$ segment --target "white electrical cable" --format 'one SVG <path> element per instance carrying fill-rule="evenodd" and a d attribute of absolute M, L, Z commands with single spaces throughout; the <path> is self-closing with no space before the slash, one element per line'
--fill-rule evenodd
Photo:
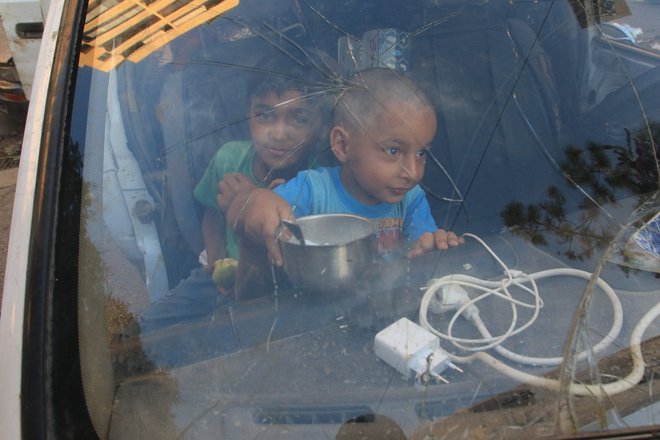
<path fill-rule="evenodd" d="M 537 366 L 546 365 L 559 365 L 562 361 L 562 357 L 533 357 L 520 355 L 512 352 L 500 345 L 509 337 L 519 333 L 533 324 L 537 317 L 541 304 L 536 286 L 534 286 L 537 307 L 534 308 L 534 313 L 527 323 L 512 331 L 512 327 L 516 322 L 515 306 L 521 302 L 511 302 L 514 313 L 512 324 L 504 334 L 493 338 L 478 313 L 464 314 L 470 307 L 491 294 L 507 299 L 510 294 L 504 295 L 491 288 L 499 286 L 500 282 L 487 281 L 459 275 L 451 275 L 433 281 L 422 298 L 420 306 L 420 325 L 440 337 L 452 343 L 457 347 L 467 351 L 481 351 L 494 348 L 502 355 L 514 361 L 525 364 Z M 447 334 L 442 333 L 433 327 L 428 321 L 428 306 L 438 290 L 447 284 L 456 284 L 466 287 L 477 288 L 488 292 L 473 299 L 470 299 L 457 310 L 449 323 Z M 593 352 L 597 353 L 608 347 L 617 337 L 621 330 L 623 321 L 623 313 L 621 304 L 615 292 L 609 285 L 599 278 L 596 283 L 606 294 L 612 303 L 613 311 L 613 322 L 609 332 L 593 347 Z M 484 338 L 476 339 L 457 338 L 452 336 L 451 330 L 455 322 L 461 314 L 470 316 L 470 319 L 481 333 Z M 591 273 L 575 269 L 557 268 L 515 278 L 514 281 L 526 279 L 530 282 L 544 278 L 559 276 L 570 276 L 583 278 L 587 280 L 591 279 Z M 468 347 L 463 343 L 478 344 L 489 344 L 476 347 Z M 579 359 L 583 359 L 588 353 L 582 352 L 577 355 Z M 480 280 L 483 286 L 477 285 Z M 469 282 L 464 281 L 469 278 Z"/>
<path fill-rule="evenodd" d="M 420 310 L 420 322 L 427 326 L 431 327 L 427 320 L 427 310 L 437 291 L 445 286 L 456 285 L 486 292 L 472 299 L 466 296 L 466 300 L 458 309 L 450 321 L 447 335 L 435 330 L 436 335 L 451 342 L 457 347 L 467 351 L 479 351 L 488 349 L 498 345 L 509 337 L 519 333 L 527 328 L 534 322 L 543 303 L 538 293 L 538 289 L 534 280 L 526 276 L 522 277 L 512 278 L 509 271 L 509 277 L 499 281 L 488 281 L 464 275 L 452 275 L 437 279 L 432 281 L 421 301 Z M 478 318 L 478 309 L 476 309 L 476 303 L 491 295 L 498 296 L 511 304 L 512 310 L 512 323 L 504 334 L 494 337 L 489 334 L 483 338 L 475 339 L 453 337 L 452 332 L 453 325 L 460 315 L 465 315 L 473 319 Z M 533 305 L 527 304 L 513 298 L 509 291 L 509 287 L 513 285 L 531 293 L 536 301 Z M 533 315 L 527 323 L 515 330 L 517 322 L 517 306 L 535 309 Z M 532 283 L 532 290 L 519 283 L 519 279 L 524 279 Z M 474 345 L 471 347 L 464 345 L 464 343 Z M 475 346 L 479 344 L 486 344 L 490 345 Z"/>
<path fill-rule="evenodd" d="M 630 347 L 632 362 L 632 369 L 629 375 L 615 382 L 606 384 L 586 385 L 572 382 L 569 387 L 569 392 L 574 395 L 603 397 L 620 393 L 629 390 L 638 384 L 643 377 L 645 367 L 641 349 L 641 343 L 644 332 L 652 322 L 660 316 L 660 303 L 658 303 L 645 314 L 635 327 L 632 333 L 630 341 Z M 522 382 L 556 391 L 560 390 L 560 381 L 541 377 L 521 371 L 507 365 L 485 352 L 480 352 L 464 357 L 451 355 L 453 361 L 465 363 L 478 359 L 514 379 Z"/>
<path fill-rule="evenodd" d="M 431 281 L 420 303 L 419 315 L 420 325 L 441 338 L 464 350 L 477 352 L 468 356 L 450 355 L 454 361 L 465 363 L 478 359 L 516 380 L 555 390 L 559 389 L 560 381 L 544 378 L 523 372 L 503 363 L 484 351 L 493 348 L 504 357 L 517 362 L 534 366 L 549 365 L 559 365 L 564 359 L 560 357 L 534 357 L 521 355 L 510 351 L 501 345 L 508 337 L 519 333 L 534 323 L 543 304 L 539 294 L 535 281 L 539 279 L 556 276 L 572 276 L 591 280 L 592 274 L 581 270 L 562 268 L 546 270 L 527 275 L 521 272 L 510 270 L 480 238 L 471 234 L 463 234 L 480 242 L 504 269 L 505 279 L 498 281 L 488 281 L 462 275 L 452 275 Z M 635 386 L 643 377 L 644 367 L 640 344 L 645 330 L 660 314 L 660 303 L 658 303 L 638 322 L 631 336 L 630 347 L 633 363 L 633 369 L 627 377 L 605 385 L 587 385 L 572 383 L 569 388 L 570 392 L 577 395 L 594 395 L 599 396 L 623 392 Z M 467 298 L 456 311 L 448 326 L 447 334 L 441 332 L 433 327 L 428 321 L 428 308 L 439 290 L 448 285 L 457 285 L 486 292 L 473 299 Z M 475 304 L 492 295 L 502 298 L 512 304 L 512 322 L 506 332 L 499 336 L 492 336 L 479 316 L 479 312 Z M 595 283 L 609 298 L 612 304 L 614 317 L 611 329 L 592 349 L 589 353 L 585 351 L 576 355 L 577 359 L 602 351 L 614 341 L 622 329 L 623 315 L 622 306 L 614 290 L 599 277 Z M 473 322 L 484 338 L 476 339 L 457 338 L 452 335 L 452 327 L 460 315 Z M 528 304 L 514 299 L 509 292 L 509 286 L 516 286 L 531 294 L 534 298 L 534 304 Z M 523 325 L 517 328 L 517 306 L 534 308 L 533 316 Z M 524 286 L 524 282 L 530 283 L 531 288 Z"/>

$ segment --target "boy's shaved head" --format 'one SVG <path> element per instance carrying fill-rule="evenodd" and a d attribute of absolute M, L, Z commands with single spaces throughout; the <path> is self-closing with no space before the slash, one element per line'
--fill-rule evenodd
<path fill-rule="evenodd" d="M 375 68 L 360 72 L 349 82 L 336 104 L 335 124 L 330 133 L 330 141 L 333 153 L 341 164 L 340 178 L 350 195 L 362 203 L 371 205 L 381 203 L 399 203 L 423 178 L 427 153 L 431 147 L 437 127 L 436 113 L 428 98 L 424 95 L 418 85 L 393 70 L 381 68 Z"/>
<path fill-rule="evenodd" d="M 362 127 L 383 111 L 390 112 L 394 111 L 393 104 L 404 102 L 422 107 L 427 107 L 434 111 L 432 104 L 417 84 L 395 71 L 385 68 L 371 68 L 357 73 L 347 84 L 346 88 L 338 98 L 335 107 L 335 123 L 350 128 Z"/>

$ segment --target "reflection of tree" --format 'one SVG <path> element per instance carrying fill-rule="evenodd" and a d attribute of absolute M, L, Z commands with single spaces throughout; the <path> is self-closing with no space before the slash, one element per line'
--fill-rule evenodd
<path fill-rule="evenodd" d="M 627 144 L 626 148 L 620 147 L 618 152 L 619 162 L 617 167 L 620 171 L 619 175 L 612 181 L 612 185 L 618 184 L 634 191 L 639 194 L 647 193 L 658 189 L 658 166 L 657 161 L 659 157 L 659 151 L 658 144 L 660 140 L 660 123 L 653 123 L 650 127 L 650 131 L 652 135 L 653 143 L 646 130 L 641 130 L 636 133 L 633 139 L 636 147 L 633 152 L 631 148 L 631 133 L 626 129 L 627 137 Z"/>
<path fill-rule="evenodd" d="M 505 225 L 536 244 L 548 244 L 547 233 L 555 236 L 560 243 L 568 246 L 563 253 L 570 259 L 582 259 L 591 257 L 596 250 L 607 245 L 614 236 L 614 231 L 607 228 L 607 224 L 599 221 L 600 205 L 616 202 L 616 191 L 626 191 L 640 196 L 658 190 L 658 143 L 660 139 L 660 123 L 652 123 L 649 130 L 644 129 L 632 134 L 626 129 L 627 141 L 625 146 L 603 145 L 590 143 L 583 149 L 570 145 L 564 151 L 564 161 L 559 165 L 571 185 L 579 185 L 589 196 L 584 196 L 579 203 L 580 216 L 574 220 L 566 216 L 567 200 L 561 189 L 556 186 L 550 186 L 546 192 L 546 199 L 538 203 L 525 204 L 514 200 L 507 204 L 500 214 Z M 638 206 L 643 201 L 641 196 L 638 200 Z M 649 131 L 654 139 L 652 143 Z"/>

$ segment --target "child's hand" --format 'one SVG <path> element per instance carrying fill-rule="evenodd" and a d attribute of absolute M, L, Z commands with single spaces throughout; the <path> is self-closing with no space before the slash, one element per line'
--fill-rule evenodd
<path fill-rule="evenodd" d="M 254 242 L 264 244 L 274 263 L 280 267 L 283 263 L 283 259 L 276 241 L 276 236 L 282 219 L 293 221 L 294 217 L 289 204 L 281 197 L 268 189 L 257 189 L 249 193 L 245 192 L 234 197 L 227 211 L 227 219 L 228 223 L 236 233 Z"/>
<path fill-rule="evenodd" d="M 239 194 L 250 193 L 258 188 L 248 177 L 240 173 L 227 173 L 218 184 L 218 189 L 219 191 L 216 200 L 219 208 L 226 213 L 234 198 Z M 280 178 L 274 180 L 269 184 L 268 189 L 272 189 L 286 180 Z"/>
<path fill-rule="evenodd" d="M 432 233 L 428 232 L 423 234 L 413 245 L 411 250 L 407 254 L 408 258 L 410 258 L 418 256 L 435 249 L 444 250 L 448 249 L 450 247 L 455 247 L 464 243 L 464 239 L 461 237 L 450 231 L 446 231 L 443 229 L 439 229 Z"/>
<path fill-rule="evenodd" d="M 242 174 L 238 173 L 227 173 L 218 184 L 218 189 L 219 191 L 216 197 L 216 202 L 221 210 L 226 213 L 235 197 L 240 194 L 250 193 L 258 188 L 249 178 Z"/>

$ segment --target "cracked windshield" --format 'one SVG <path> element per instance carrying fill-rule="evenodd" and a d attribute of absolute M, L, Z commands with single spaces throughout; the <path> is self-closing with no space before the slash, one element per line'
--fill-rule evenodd
<path fill-rule="evenodd" d="M 70 190 L 74 208 L 60 210 L 61 224 L 80 222 L 77 254 L 79 339 L 82 377 L 88 411 L 100 438 L 183 439 L 522 439 L 582 435 L 624 435 L 645 432 L 660 424 L 660 246 L 659 148 L 660 136 L 660 5 L 656 0 L 516 1 L 211 0 L 206 2 L 93 0 L 87 6 L 74 99 L 68 169 L 79 172 L 82 185 Z"/>

